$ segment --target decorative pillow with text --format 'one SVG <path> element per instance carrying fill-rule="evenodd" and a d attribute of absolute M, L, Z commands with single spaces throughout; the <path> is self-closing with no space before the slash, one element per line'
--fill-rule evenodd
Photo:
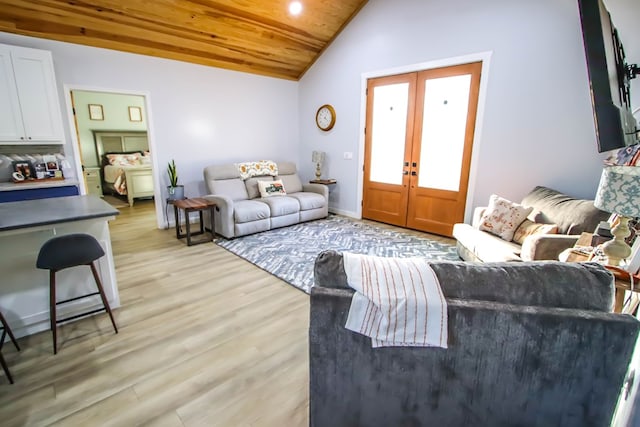
<path fill-rule="evenodd" d="M 262 198 L 267 197 L 281 195 L 286 195 L 286 193 L 282 180 L 274 180 L 272 181 L 258 181 L 259 191 Z"/>
<path fill-rule="evenodd" d="M 507 241 L 511 241 L 517 228 L 527 217 L 532 211 L 533 207 L 526 207 L 493 194 L 490 197 L 489 204 L 481 218 L 479 229 L 494 234 Z"/>

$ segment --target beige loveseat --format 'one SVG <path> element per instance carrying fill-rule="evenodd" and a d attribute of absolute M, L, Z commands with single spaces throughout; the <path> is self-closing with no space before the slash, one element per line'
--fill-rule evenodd
<path fill-rule="evenodd" d="M 302 184 L 297 172 L 295 163 L 289 162 L 277 162 L 277 176 L 263 175 L 242 179 L 237 164 L 225 164 L 208 166 L 203 170 L 205 183 L 209 194 L 203 197 L 216 202 L 215 217 L 215 232 L 227 238 L 232 238 L 295 224 L 306 221 L 327 217 L 328 213 L 328 187 L 320 184 Z M 273 181 L 282 180 L 286 195 L 261 197 L 257 181 Z"/>
<path fill-rule="evenodd" d="M 475 209 L 472 224 L 455 224 L 453 230 L 453 236 L 457 241 L 457 251 L 462 260 L 486 262 L 515 261 L 556 260 L 561 252 L 574 245 L 582 232 L 593 232 L 601 221 L 606 221 L 610 214 L 595 208 L 592 200 L 579 200 L 549 188 L 537 186 L 520 203 L 524 206 L 534 207 L 531 218 L 535 217 L 535 223 L 557 224 L 557 234 L 533 234 L 525 238 L 522 245 L 513 241 L 506 241 L 495 235 L 479 229 L 480 221 L 486 207 L 479 207 Z"/>

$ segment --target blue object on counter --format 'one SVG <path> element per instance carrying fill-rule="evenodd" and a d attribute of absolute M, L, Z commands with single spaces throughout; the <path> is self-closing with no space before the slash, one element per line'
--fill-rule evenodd
<path fill-rule="evenodd" d="M 37 188 L 9 191 L 0 191 L 0 203 L 7 202 L 30 200 L 59 197 L 79 195 L 78 187 L 74 185 L 69 186 Z"/>

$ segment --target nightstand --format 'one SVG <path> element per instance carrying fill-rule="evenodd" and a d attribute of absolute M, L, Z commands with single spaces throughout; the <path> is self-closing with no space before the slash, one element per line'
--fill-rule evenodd
<path fill-rule="evenodd" d="M 88 195 L 89 194 L 98 196 L 103 198 L 103 192 L 101 182 L 100 172 L 100 168 L 84 168 L 84 176 L 87 188 Z"/>

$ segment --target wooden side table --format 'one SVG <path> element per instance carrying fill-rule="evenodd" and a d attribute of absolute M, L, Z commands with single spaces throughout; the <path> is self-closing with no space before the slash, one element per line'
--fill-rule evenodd
<path fill-rule="evenodd" d="M 174 208 L 176 232 L 176 237 L 179 239 L 186 237 L 188 246 L 213 241 L 215 234 L 214 210 L 216 203 L 203 198 L 194 198 L 190 199 L 186 199 L 176 200 L 172 203 Z M 201 239 L 197 241 L 192 241 L 192 236 L 202 235 L 206 233 L 204 225 L 203 214 L 205 210 L 209 210 L 210 216 L 211 235 L 210 239 Z M 200 230 L 196 232 L 192 233 L 190 227 L 190 213 L 198 211 L 199 215 Z M 184 212 L 186 233 L 182 234 L 180 230 L 179 211 L 181 210 Z"/>
<path fill-rule="evenodd" d="M 631 288 L 631 282 L 629 277 L 623 277 L 628 275 L 623 269 L 604 265 L 614 274 L 615 282 L 615 293 L 614 312 L 632 314 L 637 308 L 640 303 L 640 285 L 638 278 L 635 279 L 633 288 Z M 593 259 L 593 249 L 591 245 L 593 234 L 591 233 L 583 232 L 574 247 L 563 252 L 560 257 L 560 261 L 571 262 L 588 262 L 586 261 L 601 262 Z M 627 295 L 630 290 L 631 294 Z M 587 251 L 591 248 L 591 252 Z"/>

